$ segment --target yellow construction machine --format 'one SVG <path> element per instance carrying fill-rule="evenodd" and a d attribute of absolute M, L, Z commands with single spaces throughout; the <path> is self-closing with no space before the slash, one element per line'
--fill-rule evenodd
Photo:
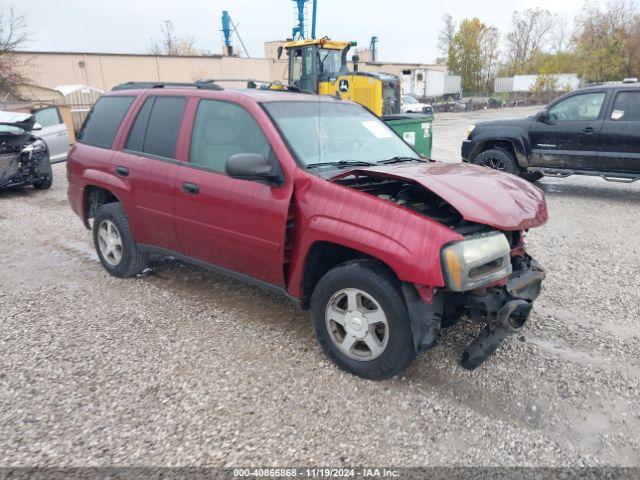
<path fill-rule="evenodd" d="M 337 96 L 363 105 L 378 116 L 397 114 L 401 109 L 401 86 L 398 78 L 390 74 L 364 72 L 358 71 L 358 56 L 353 55 L 354 70 L 349 69 L 347 56 L 350 49 L 356 42 L 337 42 L 325 37 L 320 39 L 307 39 L 286 42 L 284 49 L 288 53 L 289 69 L 288 85 L 298 89 L 323 95 Z M 283 51 L 281 46 L 279 53 L 280 57 Z"/>

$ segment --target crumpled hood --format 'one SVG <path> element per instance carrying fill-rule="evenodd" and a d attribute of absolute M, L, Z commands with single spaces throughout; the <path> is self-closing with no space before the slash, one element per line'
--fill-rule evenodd
<path fill-rule="evenodd" d="M 22 129 L 26 131 L 31 131 L 35 123 L 35 116 L 31 114 L 27 113 L 14 112 L 6 111 L 0 111 L 0 125 L 5 125 L 17 127 Z"/>
<path fill-rule="evenodd" d="M 434 162 L 420 164 L 414 162 L 408 163 L 353 169 L 338 175 L 334 179 L 346 177 L 353 174 L 357 174 L 411 181 L 421 185 L 446 201 L 460 213 L 465 220 L 490 226 L 504 231 L 521 230 L 543 225 L 548 217 L 546 202 L 543 192 L 532 184 L 518 177 L 482 167 L 468 164 L 453 164 Z"/>

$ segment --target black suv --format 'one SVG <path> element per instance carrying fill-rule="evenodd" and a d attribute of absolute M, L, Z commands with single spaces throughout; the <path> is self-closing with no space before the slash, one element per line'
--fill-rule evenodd
<path fill-rule="evenodd" d="M 518 175 L 531 181 L 535 181 L 544 175 L 560 177 L 566 177 L 574 174 L 599 176 L 611 181 L 632 182 L 640 179 L 640 83 L 633 83 L 590 87 L 561 96 L 535 116 L 529 117 L 482 122 L 469 128 L 468 136 L 462 146 L 462 160 Z"/>

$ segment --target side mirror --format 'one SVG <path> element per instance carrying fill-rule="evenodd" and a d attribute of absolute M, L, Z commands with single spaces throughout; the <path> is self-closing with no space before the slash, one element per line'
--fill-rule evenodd
<path fill-rule="evenodd" d="M 32 126 L 31 131 L 38 131 L 43 129 L 42 125 L 38 123 L 34 123 L 33 128 Z"/>
<path fill-rule="evenodd" d="M 354 71 L 356 71 L 357 72 L 359 67 L 358 64 L 360 60 L 360 59 L 359 55 L 355 54 L 352 57 L 353 67 Z"/>
<path fill-rule="evenodd" d="M 544 111 L 539 112 L 536 117 L 537 120 L 543 123 L 551 123 L 551 118 L 548 111 L 546 110 L 542 110 Z"/>
<path fill-rule="evenodd" d="M 231 156 L 227 161 L 225 169 L 227 175 L 232 178 L 246 180 L 253 180 L 266 182 L 270 184 L 281 185 L 284 181 L 283 175 L 278 166 L 266 159 L 260 154 L 243 153 Z"/>
<path fill-rule="evenodd" d="M 283 50 L 283 46 L 279 46 L 277 49 L 277 59 L 279 60 L 282 56 Z"/>

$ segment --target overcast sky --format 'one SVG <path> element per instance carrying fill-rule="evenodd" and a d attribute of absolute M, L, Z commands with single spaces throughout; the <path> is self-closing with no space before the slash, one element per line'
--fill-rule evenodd
<path fill-rule="evenodd" d="M 95 52 L 145 53 L 152 38 L 159 37 L 160 24 L 166 19 L 173 20 L 177 36 L 195 36 L 197 47 L 216 53 L 221 53 L 222 38 L 220 17 L 222 10 L 229 10 L 252 57 L 263 57 L 263 42 L 290 37 L 293 24 L 293 2 L 289 0 L 31 0 L 27 2 L 14 2 L 17 11 L 25 15 L 33 39 L 26 47 L 31 50 Z M 583 0 L 520 0 L 516 2 L 499 0 L 460 0 L 438 1 L 416 0 L 319 0 L 317 34 L 340 40 L 356 40 L 360 47 L 368 45 L 371 35 L 379 36 L 379 59 L 387 61 L 418 62 L 433 62 L 438 55 L 437 37 L 443 15 L 449 13 L 457 19 L 476 16 L 485 22 L 496 27 L 504 34 L 510 27 L 512 10 L 539 6 L 573 18 L 583 5 Z M 0 0 L 0 9 L 6 10 L 12 0 Z"/>

